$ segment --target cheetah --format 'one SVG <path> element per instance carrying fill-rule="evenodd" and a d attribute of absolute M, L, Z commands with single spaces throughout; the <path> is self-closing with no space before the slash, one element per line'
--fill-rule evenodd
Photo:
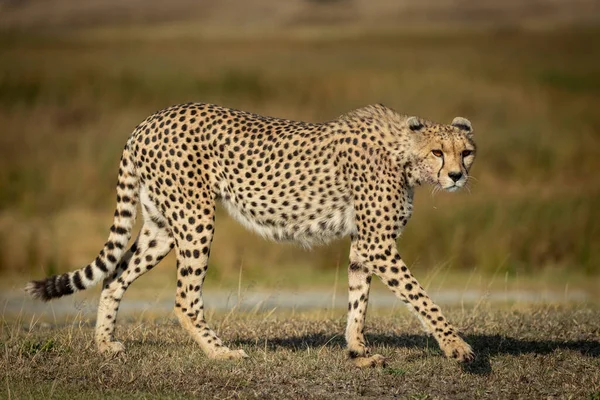
<path fill-rule="evenodd" d="M 248 357 L 244 350 L 230 350 L 207 324 L 202 293 L 215 226 L 215 205 L 219 200 L 232 216 L 246 227 L 268 239 L 295 242 L 308 246 L 347 236 L 351 239 L 348 273 L 349 291 L 347 325 L 345 333 L 349 358 L 358 366 L 383 365 L 385 357 L 371 353 L 363 335 L 371 278 L 374 274 L 417 315 L 427 332 L 435 338 L 446 356 L 462 362 L 472 361 L 474 353 L 413 276 L 398 252 L 396 242 L 412 214 L 414 187 L 426 183 L 453 193 L 466 184 L 476 151 L 471 123 L 463 117 L 456 117 L 449 126 L 416 117 L 403 115 L 380 104 L 357 109 L 328 122 L 310 123 L 267 117 L 210 104 L 188 103 L 167 108 L 152 115 L 135 128 L 123 150 L 118 174 L 117 205 L 108 239 L 100 253 L 89 265 L 77 270 L 28 283 L 25 289 L 33 297 L 46 301 L 86 289 L 103 281 L 103 287 L 97 312 L 95 339 L 99 352 L 115 355 L 124 352 L 125 346 L 114 339 L 115 324 L 120 302 L 127 288 L 139 277 L 154 267 L 174 248 L 176 252 L 177 285 L 174 309 L 178 319 L 208 357 L 214 359 L 235 359 Z M 131 247 L 126 249 L 132 234 L 138 203 L 142 212 L 143 225 Z"/>

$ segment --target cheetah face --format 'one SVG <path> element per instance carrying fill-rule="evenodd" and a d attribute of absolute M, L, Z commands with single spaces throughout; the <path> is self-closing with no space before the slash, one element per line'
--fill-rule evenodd
<path fill-rule="evenodd" d="M 472 129 L 471 124 L 467 119 L 460 117 L 454 119 L 451 125 L 439 125 L 420 121 L 415 117 L 411 117 L 407 120 L 408 128 L 416 134 L 415 149 L 415 155 L 417 159 L 417 174 L 422 181 L 448 191 L 453 192 L 463 187 L 468 180 L 470 167 L 472 166 L 475 156 L 475 146 L 472 136 Z"/>

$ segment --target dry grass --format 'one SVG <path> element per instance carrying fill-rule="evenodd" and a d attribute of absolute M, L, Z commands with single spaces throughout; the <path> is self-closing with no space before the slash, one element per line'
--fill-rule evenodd
<path fill-rule="evenodd" d="M 272 313 L 217 315 L 210 319 L 224 340 L 236 348 L 244 348 L 251 358 L 242 362 L 218 362 L 208 360 L 171 316 L 130 320 L 121 324 L 117 333 L 129 350 L 125 358 L 105 359 L 95 352 L 90 323 L 79 318 L 56 325 L 39 325 L 33 321 L 3 320 L 0 336 L 0 375 L 4 381 L 1 390 L 5 398 L 178 398 L 356 398 L 365 396 L 371 398 L 447 399 L 458 398 L 570 398 L 597 399 L 600 393 L 600 309 L 590 305 L 515 307 L 494 310 L 488 306 L 463 310 L 449 310 L 448 316 L 462 327 L 466 337 L 478 353 L 475 363 L 463 367 L 443 358 L 435 342 L 421 333 L 417 320 L 405 312 L 379 310 L 369 317 L 367 338 L 375 351 L 390 358 L 386 368 L 361 370 L 351 366 L 343 351 L 344 316 L 342 312 L 317 311 L 304 313 Z"/>
<path fill-rule="evenodd" d="M 92 260 L 105 238 L 114 206 L 114 184 L 120 151 L 131 129 L 151 112 L 171 104 L 189 101 L 213 102 L 265 114 L 312 121 L 325 120 L 367 103 L 382 102 L 400 111 L 447 122 L 457 115 L 469 116 L 475 126 L 479 150 L 470 192 L 431 196 L 426 188 L 417 193 L 415 214 L 399 244 L 404 258 L 424 269 L 437 265 L 524 274 L 547 268 L 596 274 L 600 261 L 600 224 L 600 182 L 597 178 L 600 119 L 600 54 L 591 50 L 600 37 L 600 30 L 589 30 L 426 33 L 374 35 L 343 39 L 312 38 L 221 39 L 130 37 L 124 29 L 117 36 L 95 37 L 85 30 L 73 36 L 56 34 L 45 36 L 1 35 L 0 65 L 0 271 L 41 274 L 71 269 Z M 285 270 L 311 265 L 318 271 L 346 264 L 348 243 L 344 241 L 309 254 L 299 248 L 266 243 L 220 213 L 211 262 L 223 276 L 235 275 L 241 262 L 251 270 L 281 268 Z"/>

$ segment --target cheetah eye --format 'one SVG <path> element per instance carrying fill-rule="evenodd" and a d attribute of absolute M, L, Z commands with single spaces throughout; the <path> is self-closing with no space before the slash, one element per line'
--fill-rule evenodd
<path fill-rule="evenodd" d="M 473 151 L 471 150 L 466 150 L 462 151 L 462 157 L 465 158 L 471 155 L 472 155 Z"/>
<path fill-rule="evenodd" d="M 432 154 L 437 157 L 441 157 L 443 156 L 443 152 L 441 150 L 435 149 L 436 150 L 432 150 Z"/>

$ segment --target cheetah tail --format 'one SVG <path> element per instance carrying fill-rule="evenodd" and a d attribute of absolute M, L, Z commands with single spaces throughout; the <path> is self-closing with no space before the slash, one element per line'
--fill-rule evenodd
<path fill-rule="evenodd" d="M 34 298 L 46 301 L 86 289 L 95 285 L 115 271 L 119 261 L 124 254 L 132 233 L 132 229 L 135 222 L 137 209 L 136 208 L 139 196 L 139 182 L 135 170 L 134 160 L 132 161 L 128 143 L 123 152 L 120 164 L 117 188 L 117 204 L 108 240 L 94 261 L 82 268 L 74 271 L 48 277 L 42 280 L 28 282 L 24 290 Z"/>

